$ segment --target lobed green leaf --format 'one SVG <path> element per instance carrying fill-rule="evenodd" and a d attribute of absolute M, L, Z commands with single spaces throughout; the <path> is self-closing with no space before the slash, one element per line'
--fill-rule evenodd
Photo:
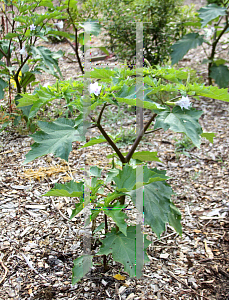
<path fill-rule="evenodd" d="M 136 253 L 138 245 L 136 245 L 136 226 L 128 226 L 127 231 L 127 236 L 120 232 L 116 233 L 115 227 L 112 231 L 106 234 L 106 238 L 102 240 L 103 245 L 101 247 L 99 251 L 96 255 L 107 255 L 110 253 L 112 254 L 114 261 L 121 262 L 124 266 L 124 271 L 128 272 L 131 278 L 135 276 L 139 279 L 142 275 L 142 271 L 138 271 L 143 268 L 143 265 L 137 268 L 137 272 L 136 273 L 135 266 Z M 151 243 L 151 241 L 147 240 L 145 235 L 143 236 L 141 233 L 142 238 L 142 242 L 144 237 L 144 264 L 145 263 L 150 261 L 147 255 L 146 249 Z"/>

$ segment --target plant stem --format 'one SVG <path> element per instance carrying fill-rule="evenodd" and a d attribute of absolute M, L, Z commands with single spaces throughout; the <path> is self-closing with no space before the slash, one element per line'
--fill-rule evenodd
<path fill-rule="evenodd" d="M 92 116 L 91 118 L 94 123 L 95 121 L 95 124 L 98 128 L 102 134 L 109 144 L 111 146 L 118 156 L 123 164 L 126 163 L 125 157 L 123 156 L 121 152 L 116 145 L 108 135 L 101 125 L 100 122 L 101 122 L 102 114 L 106 106 L 106 103 L 104 103 L 103 108 L 101 110 L 97 122 Z"/>
<path fill-rule="evenodd" d="M 211 68 L 213 64 L 213 60 L 215 56 L 216 48 L 219 41 L 222 36 L 229 27 L 228 21 L 228 17 L 226 15 L 226 24 L 224 28 L 219 35 L 217 39 L 216 38 L 216 31 L 214 35 L 214 40 L 212 46 L 211 57 L 210 55 L 209 60 L 211 60 L 211 61 L 208 65 L 208 79 L 209 85 L 212 85 L 212 78 L 210 76 Z M 219 24 L 219 23 L 220 22 L 216 23 Z"/>
<path fill-rule="evenodd" d="M 125 195 L 122 195 L 119 199 L 120 204 L 123 205 L 125 204 Z M 119 230 L 119 228 L 116 223 L 116 234 Z"/>
<path fill-rule="evenodd" d="M 103 255 L 103 261 L 104 271 L 107 271 L 108 270 L 107 259 L 106 255 Z M 108 231 L 108 227 L 107 216 L 108 215 L 104 214 L 105 228 L 105 235 Z"/>
<path fill-rule="evenodd" d="M 144 133 L 147 134 L 155 132 L 162 129 L 163 128 L 158 128 L 153 130 L 147 131 Z"/>
<path fill-rule="evenodd" d="M 132 147 L 125 158 L 125 162 L 128 163 L 130 160 L 135 151 L 141 140 L 144 134 L 150 125 L 157 115 L 158 114 L 153 114 L 153 115 L 142 130 L 139 133 L 133 145 L 132 146 Z"/>
<path fill-rule="evenodd" d="M 75 48 L 71 43 L 71 42 L 66 39 L 69 44 L 70 44 L 74 51 L 76 55 L 78 63 L 79 63 L 80 71 L 81 69 L 82 74 L 84 74 L 84 70 L 82 65 L 81 62 L 79 55 L 78 48 L 78 30 L 76 26 L 75 25 L 74 21 L 70 12 L 69 5 L 70 0 L 68 1 L 68 5 L 67 12 L 71 20 L 73 28 L 74 28 L 75 34 Z"/>

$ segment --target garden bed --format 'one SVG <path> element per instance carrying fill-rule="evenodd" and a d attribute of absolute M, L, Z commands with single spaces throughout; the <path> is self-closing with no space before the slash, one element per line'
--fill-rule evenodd
<path fill-rule="evenodd" d="M 149 166 L 167 170 L 167 175 L 171 177 L 169 181 L 175 193 L 173 200 L 182 213 L 183 236 L 181 238 L 169 225 L 160 240 L 151 231 L 149 226 L 145 226 L 144 231 L 152 242 L 147 251 L 150 261 L 143 269 L 143 275 L 141 279 L 129 278 L 120 264 L 109 261 L 109 271 L 104 272 L 99 260 L 97 266 L 77 284 L 72 287 L 71 280 L 73 260 L 82 254 L 82 244 L 84 217 L 83 213 L 69 222 L 69 217 L 74 206 L 74 198 L 65 198 L 41 197 L 57 182 L 65 182 L 73 178 L 77 180 L 84 178 L 85 165 L 95 165 L 105 168 L 110 168 L 109 160 L 105 156 L 113 150 L 104 144 L 80 150 L 81 143 L 73 143 L 73 150 L 70 155 L 68 163 L 51 155 L 40 158 L 24 166 L 22 164 L 33 140 L 22 131 L 10 131 L 1 133 L 0 162 L 1 166 L 0 173 L 1 194 L 0 199 L 0 254 L 0 280 L 1 284 L 0 299 L 108 299 L 169 299 L 193 299 L 226 300 L 229 296 L 229 236 L 228 232 L 229 226 L 228 216 L 229 208 L 228 198 L 229 190 L 228 182 L 229 168 L 229 129 L 228 125 L 229 103 L 209 99 L 202 97 L 200 101 L 192 100 L 193 107 L 203 110 L 204 113 L 200 120 L 201 125 L 205 132 L 215 132 L 214 145 L 203 139 L 200 149 L 194 148 L 188 150 L 180 134 L 171 134 L 171 132 L 156 131 L 152 136 L 147 135 L 138 150 L 157 151 L 161 163 L 153 162 Z M 126 107 L 127 118 L 118 123 L 111 118 L 119 111 L 108 112 L 104 113 L 104 126 L 115 131 L 122 129 L 130 132 L 135 113 Z M 76 63 L 64 59 L 59 62 L 65 79 L 77 77 L 81 74 Z M 69 49 L 67 44 L 49 45 L 53 51 Z M 133 137 L 123 134 L 126 143 L 119 145 L 125 150 L 129 149 L 128 142 Z M 112 58 L 104 63 L 113 68 L 117 62 Z M 52 82 L 47 75 L 41 78 L 43 84 Z M 191 58 L 199 61 L 198 54 Z M 92 129 L 91 135 L 96 135 L 96 131 Z M 175 152 L 179 145 L 181 153 Z M 115 277 L 118 273 L 124 277 Z M 185 57 L 181 64 L 185 64 Z"/>

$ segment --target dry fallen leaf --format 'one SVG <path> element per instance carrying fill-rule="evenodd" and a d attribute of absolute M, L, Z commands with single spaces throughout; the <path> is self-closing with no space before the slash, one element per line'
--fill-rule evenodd
<path fill-rule="evenodd" d="M 120 280 L 125 280 L 126 278 L 126 276 L 123 276 L 119 274 L 117 274 L 113 276 L 115 279 Z"/>

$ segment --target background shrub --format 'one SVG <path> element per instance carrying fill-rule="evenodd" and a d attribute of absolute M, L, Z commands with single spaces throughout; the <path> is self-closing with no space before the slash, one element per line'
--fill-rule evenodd
<path fill-rule="evenodd" d="M 216 4 L 220 6 L 223 5 L 223 0 L 207 0 L 207 3 L 210 4 Z"/>
<path fill-rule="evenodd" d="M 182 24 L 184 21 L 184 15 L 182 15 L 180 6 L 181 0 L 108 0 L 99 0 L 97 3 L 102 15 L 100 19 L 103 23 L 109 38 L 109 44 L 108 46 L 111 51 L 117 53 L 120 60 L 127 60 L 128 63 L 134 63 L 136 52 L 136 22 L 145 22 L 143 31 L 144 37 L 144 57 L 152 64 L 157 64 L 168 58 L 170 51 L 169 47 L 172 43 L 180 38 L 182 34 Z"/>

